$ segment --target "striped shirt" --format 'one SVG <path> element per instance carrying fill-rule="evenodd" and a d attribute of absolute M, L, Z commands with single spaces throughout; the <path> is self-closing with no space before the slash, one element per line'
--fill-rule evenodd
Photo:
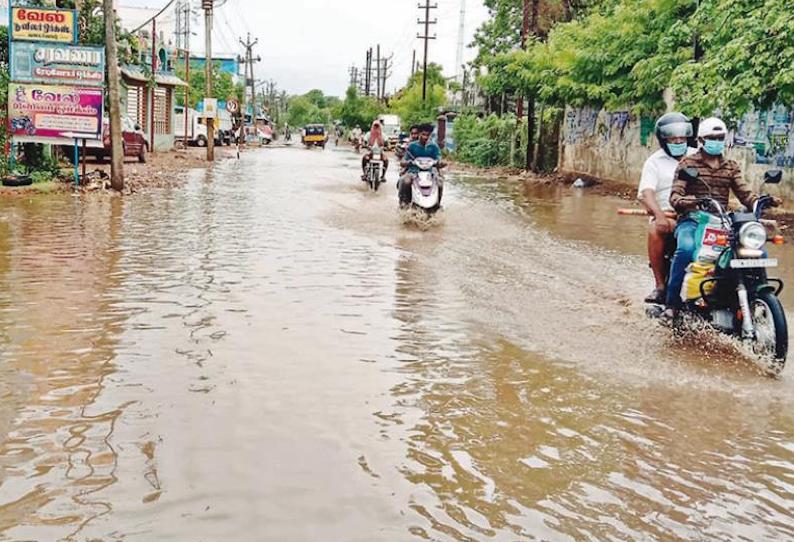
<path fill-rule="evenodd" d="M 739 166 L 735 161 L 720 157 L 717 167 L 711 167 L 706 163 L 703 149 L 695 154 L 685 157 L 681 160 L 678 166 L 670 197 L 670 203 L 677 212 L 681 214 L 695 209 L 696 205 L 695 199 L 703 197 L 711 197 L 727 209 L 731 189 L 741 203 L 750 209 L 757 198 L 752 191 L 749 184 L 744 180 Z M 683 169 L 688 167 L 697 168 L 699 175 L 697 180 L 689 181 L 678 178 L 678 173 Z"/>

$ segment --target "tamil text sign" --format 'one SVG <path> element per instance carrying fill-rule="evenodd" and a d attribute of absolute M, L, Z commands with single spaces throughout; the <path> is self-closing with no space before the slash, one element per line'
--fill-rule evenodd
<path fill-rule="evenodd" d="M 98 47 L 90 47 L 37 42 L 12 42 L 11 47 L 12 62 L 11 67 L 11 80 L 25 82 L 45 82 L 53 84 L 71 84 L 85 86 L 102 86 L 104 82 L 105 56 L 104 48 Z"/>
<path fill-rule="evenodd" d="M 37 41 L 47 41 L 67 43 L 74 43 L 76 35 L 76 20 L 73 10 L 67 10 L 26 7 L 12 7 L 11 36 L 12 40 Z"/>
<path fill-rule="evenodd" d="M 10 83 L 9 88 L 8 110 L 9 114 L 9 129 L 16 140 L 44 138 L 71 141 L 75 139 L 100 139 L 102 134 L 103 110 L 103 92 L 101 88 L 44 85 L 40 84 L 24 84 Z"/>

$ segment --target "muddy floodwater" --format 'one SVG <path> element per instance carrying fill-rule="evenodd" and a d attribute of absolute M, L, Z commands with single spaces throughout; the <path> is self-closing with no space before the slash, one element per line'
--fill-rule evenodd
<path fill-rule="evenodd" d="M 396 210 L 395 177 L 375 195 L 358 182 L 358 157 L 348 150 L 283 148 L 254 151 L 205 171 L 193 171 L 185 188 L 156 190 L 130 197 L 67 195 L 0 200 L 0 541 L 325 541 L 708 540 L 781 541 L 794 539 L 794 366 L 775 379 L 766 378 L 731 342 L 707 335 L 681 342 L 644 317 L 641 301 L 652 285 L 644 253 L 644 222 L 615 214 L 626 202 L 564 188 L 525 189 L 505 182 L 450 175 L 444 214 L 427 228 L 405 223 Z M 794 247 L 771 247 L 784 266 L 780 273 L 794 286 Z M 785 306 L 794 307 L 794 287 L 782 295 Z"/>

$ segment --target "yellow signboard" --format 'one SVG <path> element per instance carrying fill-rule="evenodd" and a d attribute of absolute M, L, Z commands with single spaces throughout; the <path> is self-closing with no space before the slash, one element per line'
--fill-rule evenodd
<path fill-rule="evenodd" d="M 39 41 L 49 41 L 67 43 L 74 43 L 77 31 L 76 22 L 73 10 L 66 10 L 28 7 L 12 7 L 12 23 L 11 28 L 12 40 Z"/>

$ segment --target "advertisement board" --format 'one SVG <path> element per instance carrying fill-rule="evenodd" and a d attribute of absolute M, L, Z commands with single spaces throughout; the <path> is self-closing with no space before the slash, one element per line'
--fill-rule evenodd
<path fill-rule="evenodd" d="M 99 88 L 70 86 L 57 86 L 42 84 L 26 84 L 10 83 L 8 101 L 9 129 L 16 141 L 33 141 L 40 137 L 70 143 L 77 139 L 101 139 L 103 116 L 103 90 Z"/>
<path fill-rule="evenodd" d="M 20 82 L 44 82 L 58 85 L 62 84 L 84 86 L 103 86 L 104 82 L 105 58 L 104 48 L 61 44 L 42 42 L 11 42 L 11 79 Z"/>
<path fill-rule="evenodd" d="M 75 42 L 77 31 L 76 19 L 74 11 L 58 9 L 27 7 L 12 7 L 11 36 L 12 41 L 22 40 L 27 41 L 45 41 L 67 43 Z"/>

